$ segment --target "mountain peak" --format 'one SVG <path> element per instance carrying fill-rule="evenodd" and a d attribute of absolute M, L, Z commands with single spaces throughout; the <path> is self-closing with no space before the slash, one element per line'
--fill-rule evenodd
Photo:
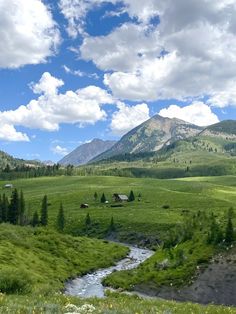
<path fill-rule="evenodd" d="M 202 128 L 182 120 L 176 118 L 172 119 L 163 117 L 157 114 L 151 118 L 140 125 L 136 127 L 123 136 L 112 148 L 95 158 L 93 161 L 97 161 L 115 156 L 116 155 L 120 155 L 128 153 L 138 153 L 158 151 L 160 149 L 166 144 L 169 144 L 177 140 L 184 139 L 188 137 L 194 136 L 198 134 L 202 131 Z"/>
<path fill-rule="evenodd" d="M 76 166 L 85 164 L 98 155 L 111 148 L 116 142 L 114 141 L 106 141 L 96 138 L 91 141 L 87 143 L 81 145 L 74 150 L 59 161 L 59 164 L 63 165 L 67 166 L 66 165 L 70 164 Z"/>

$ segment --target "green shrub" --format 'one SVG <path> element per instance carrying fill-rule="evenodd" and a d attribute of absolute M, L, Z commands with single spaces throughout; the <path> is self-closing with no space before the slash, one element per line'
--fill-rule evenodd
<path fill-rule="evenodd" d="M 0 271 L 0 289 L 1 293 L 12 294 L 25 294 L 31 292 L 32 285 L 32 281 L 29 275 L 26 271 L 20 269 L 18 270 L 10 268 L 2 269 Z"/>

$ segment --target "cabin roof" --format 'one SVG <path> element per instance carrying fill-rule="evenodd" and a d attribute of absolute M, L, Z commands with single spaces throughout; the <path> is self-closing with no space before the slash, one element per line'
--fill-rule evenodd
<path fill-rule="evenodd" d="M 120 199 L 121 200 L 128 200 L 128 196 L 127 195 L 119 194 L 114 194 L 115 197 Z"/>

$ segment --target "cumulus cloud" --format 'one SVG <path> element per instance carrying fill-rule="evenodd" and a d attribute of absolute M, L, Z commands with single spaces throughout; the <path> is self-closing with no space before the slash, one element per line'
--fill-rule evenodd
<path fill-rule="evenodd" d="M 20 132 L 17 131 L 14 126 L 9 124 L 3 123 L 2 122 L 0 118 L 1 125 L 0 126 L 0 139 L 5 141 L 20 142 L 24 141 L 26 142 L 30 141 L 28 136 L 24 133 Z"/>
<path fill-rule="evenodd" d="M 0 39 L 1 43 L 0 52 L 0 68 L 17 68 L 29 64 L 36 64 L 46 62 L 47 57 L 53 56 L 60 42 L 60 34 L 56 24 L 53 19 L 50 11 L 41 0 L 7 0 L 9 1 L 0 0 Z"/>
<path fill-rule="evenodd" d="M 123 135 L 135 127 L 139 125 L 150 118 L 149 113 L 149 107 L 145 103 L 132 106 L 127 106 L 123 103 L 118 103 L 117 107 L 118 107 L 119 110 L 115 112 L 114 113 L 112 117 L 112 121 L 110 125 L 111 131 L 112 129 L 113 134 L 119 135 Z"/>
<path fill-rule="evenodd" d="M 217 123 L 219 120 L 216 114 L 213 113 L 210 107 L 202 102 L 197 101 L 185 107 L 181 107 L 177 105 L 172 105 L 167 108 L 162 109 L 159 113 L 160 116 L 171 118 L 177 118 L 196 125 L 201 126 L 205 126 Z"/>
<path fill-rule="evenodd" d="M 129 23 L 124 23 L 123 25 L 115 29 L 113 32 L 106 36 L 88 37 L 85 38 L 80 48 L 81 56 L 84 60 L 91 60 L 95 63 L 97 67 L 103 70 L 124 71 L 132 71 L 141 65 L 144 59 L 154 57 L 163 50 L 159 41 L 159 32 L 155 29 L 154 31 L 151 27 Z M 130 45 L 132 42 L 132 50 Z"/>
<path fill-rule="evenodd" d="M 135 17 L 140 23 L 131 22 L 125 23 L 111 31 L 108 35 L 95 37 L 86 35 L 80 49 L 82 59 L 93 61 L 96 66 L 106 72 L 104 79 L 105 84 L 109 87 L 117 98 L 138 101 L 145 101 L 172 98 L 183 100 L 188 97 L 207 96 L 215 102 L 215 106 L 227 106 L 236 103 L 235 95 L 232 91 L 232 87 L 236 82 L 236 3 L 232 0 L 213 1 L 207 0 L 162 0 L 158 1 L 152 0 L 143 1 L 135 0 L 125 0 L 121 1 L 107 1 L 114 4 L 119 3 L 123 4 L 122 12 L 127 12 L 131 18 Z M 92 8 L 91 1 L 69 0 L 79 5 L 83 4 L 87 7 L 83 12 L 83 17 Z M 160 23 L 153 23 L 152 18 L 158 16 Z M 96 1 L 96 5 L 100 5 L 106 1 Z"/>
<path fill-rule="evenodd" d="M 61 123 L 67 123 L 74 124 L 78 123 L 85 124 L 93 124 L 106 118 L 106 112 L 102 109 L 102 105 L 115 103 L 112 96 L 102 89 L 95 86 L 91 86 L 73 91 L 67 91 L 66 93 L 62 94 L 58 92 L 58 88 L 63 85 L 63 81 L 55 78 L 46 72 L 42 76 L 39 83 L 31 83 L 31 88 L 37 93 L 42 93 L 38 99 L 31 100 L 28 105 L 23 105 L 14 110 L 0 112 L 0 133 L 5 140 L 12 140 L 12 138 L 20 140 L 28 140 L 27 135 L 18 132 L 13 134 L 16 125 L 34 129 L 35 128 L 48 131 L 54 131 L 58 130 Z"/>
<path fill-rule="evenodd" d="M 65 156 L 68 154 L 69 154 L 69 150 L 68 149 L 63 147 L 59 145 L 55 145 L 57 146 L 51 148 L 52 152 L 57 155 L 64 157 Z"/>
<path fill-rule="evenodd" d="M 64 85 L 64 83 L 63 81 L 52 76 L 49 72 L 44 72 L 39 82 L 37 83 L 36 84 L 32 82 L 30 85 L 30 86 L 35 94 L 38 94 L 53 95 L 57 94 L 59 88 Z"/>

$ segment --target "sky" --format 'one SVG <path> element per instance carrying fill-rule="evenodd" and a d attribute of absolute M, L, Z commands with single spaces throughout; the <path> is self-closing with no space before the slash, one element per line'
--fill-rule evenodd
<path fill-rule="evenodd" d="M 171 118 L 175 117 L 203 127 L 227 119 L 236 119 L 236 0 L 144 0 L 0 0 L 0 149 L 16 157 L 27 159 L 52 160 L 57 161 L 78 146 L 95 138 L 110 140 L 118 139 L 127 132 L 156 114 Z"/>

